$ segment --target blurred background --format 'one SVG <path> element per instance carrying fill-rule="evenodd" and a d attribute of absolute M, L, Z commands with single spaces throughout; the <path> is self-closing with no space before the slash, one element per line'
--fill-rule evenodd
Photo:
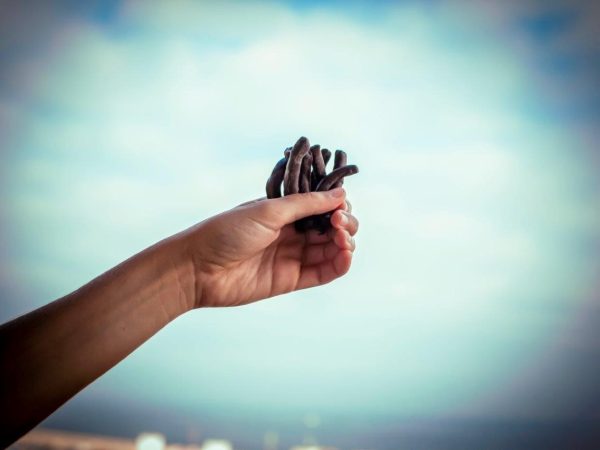
<path fill-rule="evenodd" d="M 330 149 L 343 148 L 362 171 L 344 184 L 361 224 L 350 274 L 330 285 L 239 308 L 200 310 L 181 317 L 45 421 L 43 428 L 132 439 L 144 432 L 159 432 L 164 442 L 202 445 L 214 449 L 288 449 L 296 445 L 360 449 L 583 448 L 600 444 L 600 32 L 600 4 L 589 1 L 484 1 L 324 2 L 298 0 L 275 2 L 0 1 L 0 321 L 5 321 L 66 294 L 140 250 L 211 215 L 263 194 L 265 182 L 282 151 L 302 135 Z"/>

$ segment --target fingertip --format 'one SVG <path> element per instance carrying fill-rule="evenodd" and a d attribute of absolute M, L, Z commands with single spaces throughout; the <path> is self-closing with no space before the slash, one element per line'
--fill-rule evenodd
<path fill-rule="evenodd" d="M 353 236 L 357 233 L 359 227 L 359 223 L 357 219 L 350 213 L 341 209 L 334 212 L 331 217 L 331 223 L 332 227 L 336 230 L 344 230 Z"/>
<path fill-rule="evenodd" d="M 334 243 L 341 249 L 346 250 L 353 251 L 355 247 L 355 242 L 350 233 L 344 229 L 337 229 L 334 235 Z"/>
<path fill-rule="evenodd" d="M 336 210 L 342 208 L 345 202 L 345 198 L 346 194 L 345 190 L 342 188 L 336 188 L 331 190 L 320 192 L 321 191 L 314 192 L 317 194 L 322 194 L 326 202 L 329 206 L 330 210 Z"/>
<path fill-rule="evenodd" d="M 352 252 L 348 250 L 341 250 L 336 256 L 333 261 L 335 271 L 338 276 L 342 276 L 348 272 L 351 266 L 352 256 Z"/>
<path fill-rule="evenodd" d="M 331 223 L 334 228 L 339 229 L 344 228 L 348 223 L 348 217 L 343 213 L 345 212 L 341 209 L 337 209 L 332 215 L 331 219 Z"/>
<path fill-rule="evenodd" d="M 352 211 L 352 205 L 350 201 L 346 198 L 344 202 L 344 210 L 349 213 L 353 212 Z"/>

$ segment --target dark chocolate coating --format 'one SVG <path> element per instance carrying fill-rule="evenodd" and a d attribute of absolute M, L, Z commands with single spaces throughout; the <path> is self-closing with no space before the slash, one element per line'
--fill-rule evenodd
<path fill-rule="evenodd" d="M 321 150 L 319 145 L 313 145 L 310 149 L 312 156 L 312 161 L 313 169 L 316 173 L 317 178 L 318 176 L 319 181 L 326 175 L 325 164 Z"/>
<path fill-rule="evenodd" d="M 267 182 L 266 187 L 267 198 L 277 198 L 281 197 L 281 184 L 284 178 L 287 162 L 287 158 L 284 157 L 277 162 Z"/>
<path fill-rule="evenodd" d="M 308 139 L 304 137 L 300 137 L 293 147 L 289 147 L 284 150 L 284 158 L 278 161 L 266 184 L 267 198 L 276 198 L 281 197 L 282 193 L 281 185 L 283 181 L 283 195 L 330 190 L 342 185 L 344 177 L 358 173 L 358 167 L 354 165 L 347 165 L 347 154 L 341 150 L 336 150 L 334 160 L 334 167 L 331 173 L 327 174 L 326 169 L 327 164 L 333 155 L 328 149 L 321 149 L 319 145 L 310 146 Z M 331 227 L 331 217 L 334 211 L 323 214 L 315 215 L 298 220 L 294 224 L 297 231 L 302 232 L 312 230 L 317 230 L 322 234 L 328 231 Z"/>
<path fill-rule="evenodd" d="M 347 154 L 342 150 L 337 149 L 335 152 L 334 165 L 333 170 L 340 168 L 346 165 L 347 163 Z"/>
<path fill-rule="evenodd" d="M 300 173 L 303 159 L 309 150 L 309 140 L 305 137 L 300 137 L 293 147 L 290 153 L 290 157 L 288 159 L 283 181 L 284 187 L 284 195 L 294 194 L 299 192 Z"/>
<path fill-rule="evenodd" d="M 304 157 L 302 161 L 300 176 L 300 181 L 299 192 L 302 193 L 311 192 L 311 181 L 310 183 L 312 160 L 312 155 L 309 151 Z"/>
<path fill-rule="evenodd" d="M 310 185 L 311 191 L 313 191 L 315 190 L 317 185 L 318 185 L 319 180 L 318 180 L 315 170 L 311 171 L 310 181 Z"/>
<path fill-rule="evenodd" d="M 330 222 L 333 211 L 319 215 L 310 216 L 294 222 L 295 228 L 298 232 L 303 232 L 308 231 L 312 229 L 316 229 L 321 235 L 328 231 L 331 227 L 331 222 Z"/>
<path fill-rule="evenodd" d="M 347 165 L 347 155 L 344 151 L 340 150 L 336 150 L 335 153 L 334 165 L 333 169 L 335 170 L 345 166 Z M 335 183 L 332 187 L 333 188 L 341 187 L 343 184 L 343 178 L 340 179 L 340 180 Z"/>
<path fill-rule="evenodd" d="M 310 149 L 312 156 L 312 163 L 313 169 L 311 173 L 310 182 L 311 186 L 311 190 L 315 190 L 317 185 L 326 174 L 325 165 L 320 145 L 313 145 Z"/>
<path fill-rule="evenodd" d="M 326 167 L 331 157 L 331 151 L 330 151 L 327 149 L 322 149 L 322 154 L 324 162 L 324 166 Z"/>
<path fill-rule="evenodd" d="M 336 169 L 329 173 L 318 185 L 316 191 L 324 191 L 328 190 L 333 189 L 335 184 L 345 177 L 358 173 L 358 167 L 355 165 L 347 165 Z"/>

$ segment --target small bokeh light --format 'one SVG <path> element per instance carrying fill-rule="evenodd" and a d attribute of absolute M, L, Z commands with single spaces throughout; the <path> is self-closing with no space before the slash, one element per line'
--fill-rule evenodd
<path fill-rule="evenodd" d="M 233 446 L 230 442 L 226 440 L 216 439 L 209 439 L 204 442 L 202 446 L 202 450 L 233 450 Z"/>
<path fill-rule="evenodd" d="M 165 436 L 159 433 L 141 433 L 137 438 L 135 443 L 136 447 L 136 450 L 164 450 L 166 443 Z"/>

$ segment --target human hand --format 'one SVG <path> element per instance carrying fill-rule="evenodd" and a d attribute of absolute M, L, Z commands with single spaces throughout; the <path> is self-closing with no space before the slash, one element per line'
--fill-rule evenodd
<path fill-rule="evenodd" d="M 173 319 L 194 307 L 239 305 L 296 290 L 327 283 L 349 271 L 354 245 L 352 237 L 358 230 L 358 221 L 352 216 L 343 190 L 339 188 L 330 191 L 299 194 L 248 203 L 216 216 L 147 248 L 73 292 L 39 309 L 0 326 L 0 341 L 3 345 L 0 357 L 0 415 L 0 447 L 4 448 L 40 422 L 76 393 L 128 355 Z M 299 234 L 292 225 L 297 219 L 333 211 L 329 233 L 321 235 L 315 230 Z"/>
<path fill-rule="evenodd" d="M 330 191 L 295 194 L 275 199 L 267 199 L 246 203 L 209 219 L 188 230 L 185 235 L 188 252 L 193 264 L 195 287 L 195 307 L 236 306 L 297 290 L 325 284 L 343 275 L 349 270 L 355 245 L 353 237 L 358 229 L 358 221 L 351 213 L 351 207 L 345 200 L 345 192 L 341 187 Z M 294 221 L 312 215 L 325 213 L 334 210 L 331 219 L 332 228 L 324 235 L 314 230 L 299 234 L 294 228 Z"/>

